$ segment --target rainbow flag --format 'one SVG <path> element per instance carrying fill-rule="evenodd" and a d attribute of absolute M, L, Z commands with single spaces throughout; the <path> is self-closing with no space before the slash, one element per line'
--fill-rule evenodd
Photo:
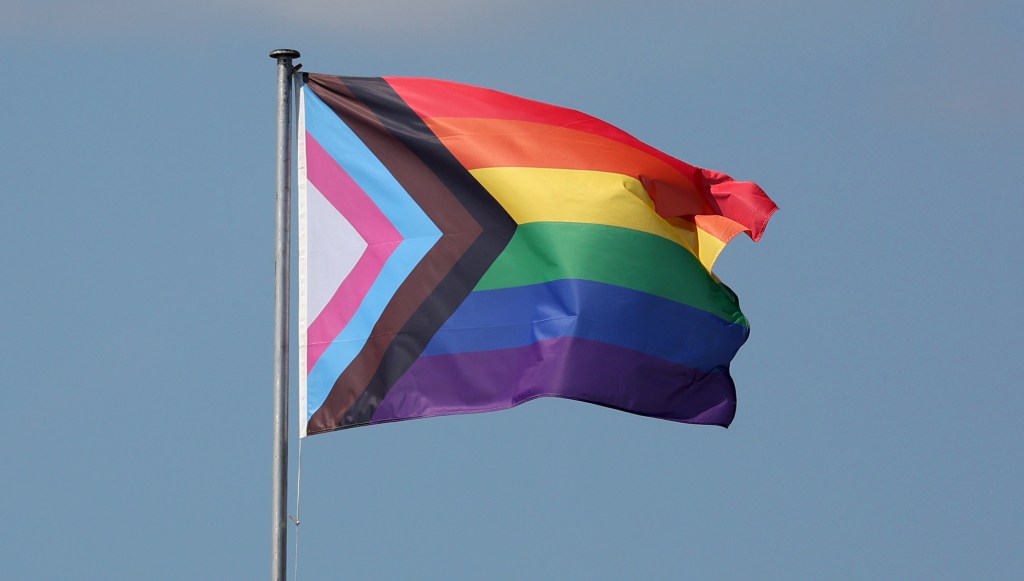
<path fill-rule="evenodd" d="M 568 398 L 653 417 L 691 423 L 728 425 L 734 416 L 736 396 L 728 365 L 749 334 L 734 293 L 712 274 L 711 267 L 726 244 L 741 231 L 758 240 L 776 206 L 757 185 L 686 164 L 643 143 L 611 125 L 582 113 L 485 89 L 443 81 L 406 78 L 356 78 L 303 73 L 299 99 L 300 432 L 302 436 L 361 425 L 450 414 L 502 410 L 543 395 Z"/>

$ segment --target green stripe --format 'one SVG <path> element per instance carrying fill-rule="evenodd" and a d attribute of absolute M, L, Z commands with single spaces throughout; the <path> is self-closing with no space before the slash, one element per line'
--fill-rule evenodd
<path fill-rule="evenodd" d="M 530 285 L 563 279 L 578 279 L 594 281 L 638 290 L 704 310 L 732 323 L 748 326 L 748 322 L 740 311 L 736 295 L 727 287 L 714 279 L 698 260 L 686 249 L 664 238 L 639 231 L 606 225 L 560 222 L 537 222 L 520 225 L 506 248 L 476 286 L 475 291 Z"/>

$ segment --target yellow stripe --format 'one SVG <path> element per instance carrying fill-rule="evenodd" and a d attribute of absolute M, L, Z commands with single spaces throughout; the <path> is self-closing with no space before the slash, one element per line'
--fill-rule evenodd
<path fill-rule="evenodd" d="M 698 227 L 694 222 L 680 218 L 664 219 L 655 212 L 653 202 L 639 180 L 625 175 L 598 171 L 542 168 L 492 167 L 471 170 L 472 175 L 495 197 L 518 224 L 537 222 L 574 222 L 608 225 L 646 232 L 675 242 L 697 256 L 709 271 L 726 243 Z"/>

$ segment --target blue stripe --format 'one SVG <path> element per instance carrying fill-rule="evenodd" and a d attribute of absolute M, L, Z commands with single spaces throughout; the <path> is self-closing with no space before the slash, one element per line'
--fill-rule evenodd
<path fill-rule="evenodd" d="M 541 284 L 472 292 L 424 350 L 423 356 L 515 348 L 558 337 L 579 337 L 627 348 L 695 369 L 706 370 L 727 365 L 748 335 L 747 327 L 727 322 L 703 310 L 635 290 L 597 282 L 573 279 L 564 279 Z"/>
<path fill-rule="evenodd" d="M 324 148 L 368 195 L 400 233 L 404 239 L 385 264 L 379 276 L 349 323 L 326 350 L 311 370 L 307 378 L 307 419 L 322 405 L 337 379 L 363 348 L 373 328 L 396 291 L 426 254 L 441 237 L 441 232 L 376 157 L 335 113 L 307 87 L 303 87 L 306 131 Z"/>

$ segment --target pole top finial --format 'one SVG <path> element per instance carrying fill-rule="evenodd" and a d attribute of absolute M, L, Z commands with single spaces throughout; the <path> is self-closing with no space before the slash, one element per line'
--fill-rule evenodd
<path fill-rule="evenodd" d="M 276 59 L 287 58 L 298 58 L 301 56 L 298 50 L 291 49 L 276 49 L 271 52 L 269 56 Z"/>

